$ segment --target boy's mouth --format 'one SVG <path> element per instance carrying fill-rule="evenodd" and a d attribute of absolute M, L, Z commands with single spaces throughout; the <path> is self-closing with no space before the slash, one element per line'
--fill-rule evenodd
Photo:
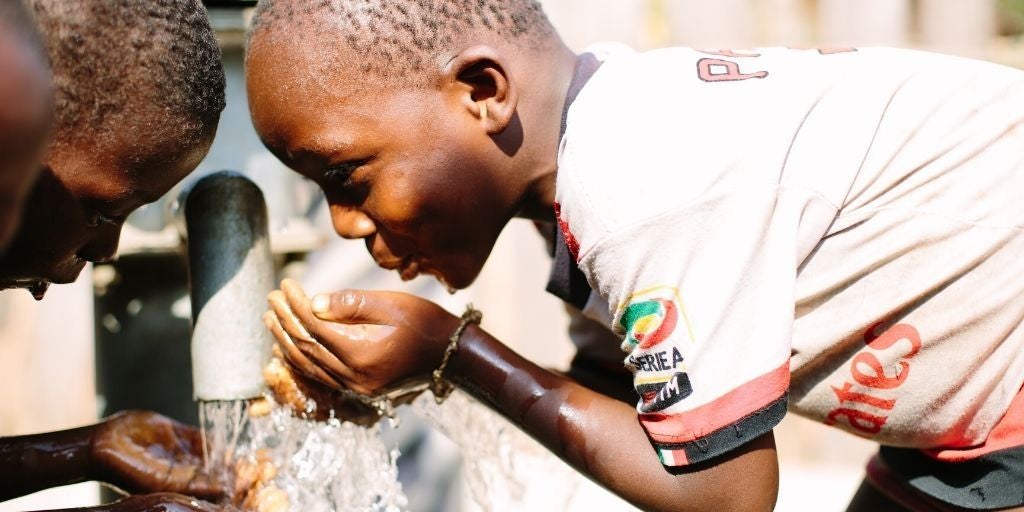
<path fill-rule="evenodd" d="M 449 293 L 454 293 L 458 290 L 449 283 L 442 273 L 436 269 L 422 264 L 420 260 L 411 255 L 404 257 L 398 264 L 391 263 L 386 265 L 381 264 L 381 266 L 388 269 L 397 271 L 403 281 L 410 281 L 422 274 L 428 274 L 433 276 L 447 289 Z"/>
<path fill-rule="evenodd" d="M 420 273 L 420 266 L 418 261 L 417 261 L 410 255 L 403 259 L 398 269 L 400 276 L 403 281 L 410 281 L 416 278 Z"/>

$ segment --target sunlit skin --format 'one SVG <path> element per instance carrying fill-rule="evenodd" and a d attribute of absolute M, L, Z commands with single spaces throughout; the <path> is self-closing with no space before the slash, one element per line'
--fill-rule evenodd
<path fill-rule="evenodd" d="M 132 211 L 159 198 L 194 169 L 206 154 L 213 139 L 212 131 L 193 143 L 184 145 L 173 137 L 165 141 L 166 133 L 123 129 L 92 139 L 68 143 L 56 141 L 51 144 L 42 164 L 42 169 L 26 202 L 26 211 L 21 228 L 0 262 L 0 288 L 31 287 L 41 282 L 59 284 L 73 282 L 87 263 L 108 261 L 115 256 L 123 222 Z"/>
<path fill-rule="evenodd" d="M 552 221 L 561 113 L 576 57 L 554 36 L 539 50 L 517 49 L 487 33 L 465 33 L 449 57 L 438 60 L 421 87 L 398 88 L 357 72 L 360 57 L 342 43 L 330 47 L 340 60 L 327 71 L 315 61 L 329 42 L 301 37 L 278 39 L 271 44 L 254 35 L 247 59 L 248 92 L 255 128 L 268 148 L 289 166 L 320 184 L 329 202 L 335 229 L 342 237 L 363 240 L 379 265 L 400 271 L 406 278 L 428 271 L 456 289 L 469 285 L 481 269 L 501 229 L 514 215 Z M 584 474 L 642 508 L 653 510 L 771 510 L 777 492 L 778 470 L 772 434 L 761 436 L 712 465 L 673 475 L 662 467 L 631 405 L 598 393 L 525 360 L 477 326 L 467 328 L 445 372 L 445 377 L 496 409 Z M 349 290 L 310 298 L 291 280 L 269 296 L 270 311 L 265 319 L 293 373 L 322 385 L 375 395 L 429 380 L 460 320 L 424 298 L 398 293 Z M 739 474 L 744 475 L 742 486 L 735 486 Z"/>
<path fill-rule="evenodd" d="M 124 218 L 139 206 L 156 200 L 194 169 L 208 150 L 214 135 L 213 130 L 191 144 L 170 136 L 169 143 L 160 139 L 167 134 L 124 130 L 101 137 L 107 144 L 70 144 L 52 143 L 32 192 L 20 231 L 0 263 L 2 287 L 36 287 L 38 283 L 62 283 L 74 281 L 87 262 L 107 261 L 114 256 Z M 68 431 L 0 439 L 0 480 L 5 481 L 0 501 L 54 486 L 88 480 L 101 480 L 132 492 L 172 491 L 212 499 L 222 496 L 224 488 L 202 469 L 202 448 L 197 430 L 150 412 L 138 411 L 117 415 L 97 424 Z M 166 495 L 132 498 L 96 510 L 214 510 L 207 505 L 182 495 Z"/>
<path fill-rule="evenodd" d="M 53 113 L 50 80 L 44 57 L 22 38 L 12 31 L 0 29 L 0 94 L 0 252 L 6 247 L 20 222 L 24 200 L 28 189 L 37 175 L 47 142 Z"/>
<path fill-rule="evenodd" d="M 306 52 L 303 45 L 276 44 L 271 47 L 255 47 L 248 57 L 248 89 L 254 124 L 265 145 L 286 164 L 321 185 L 330 206 L 334 228 L 343 238 L 362 239 L 379 266 L 399 271 L 407 280 L 419 273 L 433 274 L 455 289 L 467 286 L 476 278 L 503 226 L 517 213 L 551 218 L 559 120 L 541 115 L 561 108 L 562 98 L 555 94 L 521 94 L 507 84 L 504 69 L 524 66 L 491 47 L 473 47 L 465 57 L 448 62 L 427 87 L 408 89 L 383 89 L 378 82 L 352 78 L 360 75 L 353 70 L 339 70 L 340 79 L 323 88 L 321 76 L 311 81 L 281 81 L 281 75 L 316 76 L 316 52 Z M 552 57 L 571 67 L 571 54 Z M 569 77 L 557 75 L 552 80 L 565 82 Z M 489 58 L 489 67 L 478 66 Z M 479 114 L 486 107 L 486 119 Z"/>
<path fill-rule="evenodd" d="M 0 438 L 0 475 L 5 483 L 0 492 L 0 501 L 9 499 L 50 487 L 92 480 L 107 482 L 129 492 L 151 492 L 155 490 L 184 493 L 205 498 L 217 498 L 224 492 L 221 484 L 204 472 L 200 434 L 196 429 L 152 412 L 130 411 L 116 414 L 95 425 L 58 432 L 14 437 Z"/>
<path fill-rule="evenodd" d="M 165 134 L 127 130 L 104 136 L 104 145 L 52 143 L 30 197 L 20 232 L 2 259 L 0 275 L 2 287 L 37 287 L 37 283 L 62 283 L 74 281 L 87 262 L 107 261 L 115 254 L 122 225 L 128 214 L 142 205 L 156 200 L 194 169 L 209 149 L 214 129 L 191 145 L 171 136 L 170 142 L 158 141 Z M 224 488 L 201 469 L 202 452 L 198 430 L 152 413 L 139 411 L 115 416 L 97 424 L 68 431 L 0 439 L 0 475 L 5 483 L 0 501 L 58 485 L 88 480 L 102 480 L 132 492 L 172 491 L 213 499 L 221 496 Z M 162 495 L 145 498 L 132 498 L 97 510 L 214 510 L 192 498 L 176 495 Z"/>
<path fill-rule="evenodd" d="M 134 209 L 158 199 L 195 168 L 210 148 L 215 128 L 197 138 L 187 138 L 181 131 L 164 127 L 164 123 L 148 123 L 144 121 L 165 119 L 167 115 L 144 107 L 131 112 L 144 122 L 120 125 L 119 129 L 79 138 L 78 142 L 53 140 L 34 167 L 41 170 L 30 190 L 20 193 L 28 197 L 19 232 L 0 260 L 0 288 L 29 287 L 41 299 L 46 284 L 74 282 L 86 263 L 106 261 L 115 255 L 123 221 Z M 100 480 L 132 492 L 172 491 L 213 499 L 221 496 L 224 488 L 202 469 L 202 452 L 198 430 L 153 413 L 139 411 L 119 414 L 97 424 L 73 430 L 0 439 L 0 480 L 4 481 L 0 501 L 55 486 L 89 480 Z M 166 494 L 125 500 L 96 510 L 214 510 L 208 505 L 180 495 Z"/>

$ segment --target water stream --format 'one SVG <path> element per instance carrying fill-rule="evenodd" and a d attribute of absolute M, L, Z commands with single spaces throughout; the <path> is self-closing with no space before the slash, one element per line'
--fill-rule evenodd
<path fill-rule="evenodd" d="M 365 428 L 335 419 L 321 423 L 294 417 L 289 409 L 273 406 L 267 415 L 251 418 L 240 402 L 207 402 L 200 405 L 209 462 L 230 480 L 237 489 L 235 504 L 247 510 L 266 512 L 302 511 L 307 512 L 349 511 L 362 512 L 397 512 L 406 508 L 407 503 L 398 480 L 397 463 L 398 451 L 387 447 L 382 439 L 380 426 Z M 242 504 L 246 492 L 261 493 Z"/>
<path fill-rule="evenodd" d="M 398 449 L 388 447 L 381 436 L 381 425 L 365 428 L 333 418 L 323 423 L 294 417 L 289 409 L 272 404 L 269 413 L 249 416 L 246 402 L 231 402 L 202 402 L 200 408 L 208 464 L 240 486 L 235 505 L 245 510 L 259 512 L 330 512 L 335 511 L 396 512 L 410 508 L 398 477 Z M 582 477 L 509 422 L 459 390 L 440 406 L 426 392 L 411 405 L 414 413 L 455 442 L 463 456 L 463 475 L 472 503 L 479 510 L 565 510 L 579 489 Z M 250 490 L 250 499 L 242 501 Z"/>

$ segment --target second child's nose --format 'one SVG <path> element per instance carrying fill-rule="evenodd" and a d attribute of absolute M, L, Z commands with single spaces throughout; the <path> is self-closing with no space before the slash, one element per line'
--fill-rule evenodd
<path fill-rule="evenodd" d="M 103 229 L 78 250 L 77 256 L 81 259 L 95 263 L 105 263 L 113 260 L 116 255 L 119 243 L 121 227 L 119 224 L 116 228 Z"/>
<path fill-rule="evenodd" d="M 347 239 L 360 239 L 368 237 L 372 235 L 376 232 L 376 227 L 372 219 L 357 209 L 349 207 L 336 205 L 331 207 L 331 215 L 334 228 L 338 235 Z"/>

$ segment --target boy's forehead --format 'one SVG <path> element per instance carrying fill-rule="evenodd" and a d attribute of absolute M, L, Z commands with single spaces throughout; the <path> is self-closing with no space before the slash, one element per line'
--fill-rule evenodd
<path fill-rule="evenodd" d="M 373 78 L 362 76 L 354 69 L 324 68 L 315 59 L 315 55 L 308 54 L 292 55 L 274 49 L 269 51 L 255 50 L 249 56 L 247 76 L 251 111 L 257 130 L 265 140 L 283 137 L 293 138 L 305 133 L 307 139 L 321 139 L 328 129 L 332 132 L 346 132 L 348 127 L 372 123 L 388 108 L 389 99 L 397 92 L 374 83 Z"/>
<path fill-rule="evenodd" d="M 308 92 L 320 90 L 326 92 L 342 87 L 349 91 L 367 90 L 374 81 L 370 75 L 361 71 L 361 61 L 366 55 L 360 55 L 345 44 L 334 41 L 323 34 L 291 37 L 282 37 L 276 33 L 281 29 L 262 31 L 253 36 L 247 55 L 246 71 L 250 81 L 255 79 L 297 92 Z"/>
<path fill-rule="evenodd" d="M 106 181 L 150 202 L 158 198 L 198 165 L 209 149 L 215 133 L 211 132 L 195 135 L 180 127 L 176 128 L 158 112 L 142 110 L 141 116 L 151 122 L 117 124 L 90 137 L 68 141 L 54 140 L 51 144 L 51 156 L 60 162 L 64 174 L 74 173 L 90 181 Z"/>

